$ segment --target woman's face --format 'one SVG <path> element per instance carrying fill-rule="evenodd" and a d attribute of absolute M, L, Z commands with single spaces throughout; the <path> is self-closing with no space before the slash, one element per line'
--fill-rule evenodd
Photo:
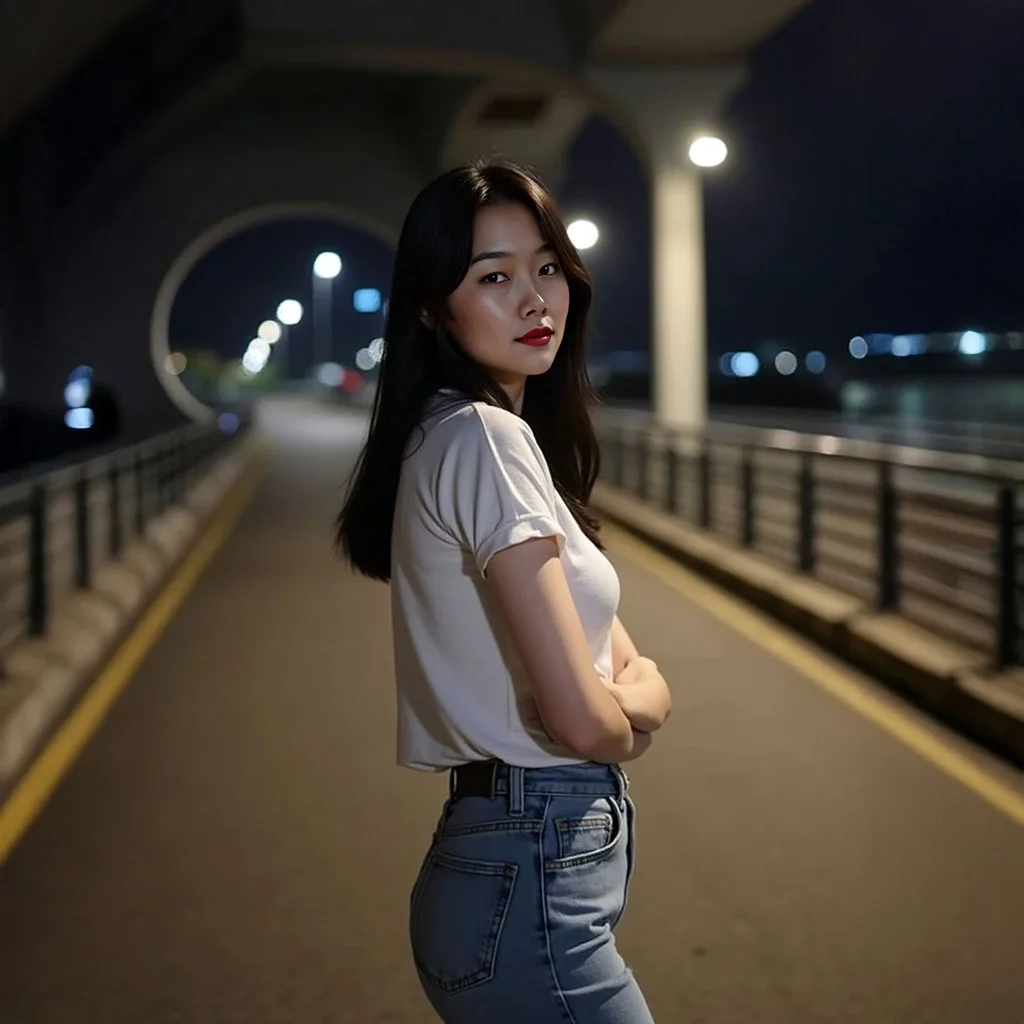
<path fill-rule="evenodd" d="M 569 306 L 569 287 L 553 248 L 545 243 L 533 214 L 521 204 L 508 202 L 484 207 L 476 213 L 471 264 L 466 277 L 448 298 L 445 325 L 467 356 L 486 369 L 520 409 L 526 377 L 544 373 L 551 367 L 561 342 Z"/>

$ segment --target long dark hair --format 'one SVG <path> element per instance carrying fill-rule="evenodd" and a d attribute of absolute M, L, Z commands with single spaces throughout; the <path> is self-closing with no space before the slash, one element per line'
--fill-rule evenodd
<path fill-rule="evenodd" d="M 391 575 L 391 533 L 402 462 L 412 432 L 420 423 L 427 401 L 442 387 L 514 412 L 511 400 L 486 370 L 466 355 L 442 324 L 445 302 L 464 279 L 471 262 L 475 215 L 481 207 L 502 202 L 519 202 L 535 215 L 542 237 L 553 246 L 569 287 L 569 309 L 560 348 L 548 372 L 527 379 L 521 415 L 531 427 L 550 468 L 555 486 L 585 534 L 600 547 L 597 523 L 587 506 L 600 466 L 599 449 L 590 418 L 593 395 L 585 366 L 585 325 L 592 294 L 591 280 L 575 247 L 570 240 L 552 195 L 533 174 L 509 162 L 480 162 L 453 169 L 433 181 L 415 198 L 403 226 L 397 252 L 384 337 L 384 352 L 367 441 L 356 464 L 343 508 L 336 519 L 336 546 L 350 565 L 367 577 L 389 582 Z M 421 318 L 424 310 L 436 328 L 427 328 Z"/>

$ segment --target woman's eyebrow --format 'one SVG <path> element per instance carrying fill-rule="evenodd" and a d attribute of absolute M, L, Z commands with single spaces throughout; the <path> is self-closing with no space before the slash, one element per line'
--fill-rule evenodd
<path fill-rule="evenodd" d="M 513 253 L 505 251 L 487 251 L 474 256 L 471 261 L 471 266 L 479 262 L 488 260 L 512 258 Z M 555 251 L 554 246 L 550 243 L 545 243 L 536 250 L 535 256 L 545 253 Z"/>

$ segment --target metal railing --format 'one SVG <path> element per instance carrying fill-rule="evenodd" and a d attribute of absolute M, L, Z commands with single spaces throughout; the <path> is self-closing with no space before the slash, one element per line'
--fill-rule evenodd
<path fill-rule="evenodd" d="M 604 422 L 597 426 L 603 457 L 602 480 L 783 566 L 858 597 L 880 610 L 896 612 L 925 629 L 990 657 L 996 669 L 1019 664 L 1022 652 L 1020 616 L 1020 490 L 1024 482 L 1024 464 L 979 457 L 896 447 L 840 438 L 725 425 L 694 433 L 653 426 Z"/>
<path fill-rule="evenodd" d="M 97 568 L 109 560 L 116 560 L 133 540 L 144 535 L 150 521 L 172 507 L 183 503 L 187 490 L 219 452 L 241 434 L 227 435 L 213 426 L 189 425 L 136 444 L 68 465 L 40 467 L 27 474 L 0 476 L 0 674 L 4 653 L 23 636 L 44 636 L 54 610 L 72 593 L 89 588 Z"/>

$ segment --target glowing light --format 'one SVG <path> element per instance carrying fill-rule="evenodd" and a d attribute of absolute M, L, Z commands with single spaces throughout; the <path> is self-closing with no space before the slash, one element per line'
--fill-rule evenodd
<path fill-rule="evenodd" d="M 303 307 L 297 300 L 291 299 L 287 299 L 280 303 L 277 310 L 277 319 L 283 324 L 287 326 L 293 326 L 299 323 L 303 317 Z"/>
<path fill-rule="evenodd" d="M 776 371 L 780 374 L 786 376 L 792 375 L 796 370 L 798 366 L 798 362 L 797 358 L 792 352 L 784 350 L 777 355 L 774 363 Z"/>
<path fill-rule="evenodd" d="M 218 418 L 218 426 L 221 431 L 226 434 L 233 434 L 239 429 L 240 423 L 239 417 L 235 414 L 230 412 L 223 412 Z"/>
<path fill-rule="evenodd" d="M 254 354 L 260 358 L 265 362 L 270 358 L 271 347 L 269 342 L 261 338 L 256 338 L 250 341 L 247 351 Z"/>
<path fill-rule="evenodd" d="M 273 345 L 281 338 L 282 332 L 281 325 L 275 320 L 266 320 L 260 324 L 257 333 L 258 337 Z"/>
<path fill-rule="evenodd" d="M 343 368 L 338 363 L 328 362 L 320 365 L 317 370 L 317 380 L 326 386 L 337 386 L 344 372 Z"/>
<path fill-rule="evenodd" d="M 810 351 L 805 358 L 805 366 L 809 372 L 816 375 L 824 372 L 827 364 L 827 358 L 821 351 Z"/>
<path fill-rule="evenodd" d="M 725 161 L 728 155 L 728 148 L 722 139 L 712 136 L 702 136 L 693 141 L 689 149 L 689 158 L 696 166 L 707 168 L 719 166 Z"/>
<path fill-rule="evenodd" d="M 356 365 L 360 370 L 367 371 L 371 370 L 376 364 L 368 348 L 363 348 L 358 351 L 355 358 Z"/>
<path fill-rule="evenodd" d="M 353 307 L 357 313 L 376 313 L 380 311 L 382 306 L 382 296 L 380 291 L 375 288 L 364 288 L 353 291 Z"/>
<path fill-rule="evenodd" d="M 88 408 L 75 407 L 68 410 L 65 415 L 64 422 L 69 428 L 79 430 L 88 429 L 93 426 L 94 417 L 93 410 Z"/>
<path fill-rule="evenodd" d="M 987 340 L 985 335 L 976 331 L 965 331 L 960 339 L 958 346 L 960 353 L 966 355 L 978 355 L 984 353 L 987 347 Z"/>
<path fill-rule="evenodd" d="M 86 379 L 79 378 L 69 382 L 64 390 L 64 399 L 69 408 L 76 409 L 85 406 L 89 398 L 91 387 L 91 382 Z"/>
<path fill-rule="evenodd" d="M 590 249 L 598 242 L 600 236 L 599 229 L 592 221 L 581 219 L 568 224 L 567 231 L 570 239 L 575 247 L 580 250 Z"/>
<path fill-rule="evenodd" d="M 178 376 L 184 371 L 187 366 L 187 359 L 185 355 L 179 352 L 174 352 L 169 354 L 165 360 L 164 367 L 166 372 L 171 375 Z"/>
<path fill-rule="evenodd" d="M 747 378 L 755 376 L 760 371 L 760 361 L 755 353 L 751 352 L 737 352 L 732 356 L 731 363 L 732 372 L 738 377 Z"/>
<path fill-rule="evenodd" d="M 341 273 L 342 267 L 342 262 L 340 256 L 336 253 L 328 251 L 319 254 L 316 258 L 313 265 L 313 273 L 319 278 L 327 280 L 336 278 Z"/>
<path fill-rule="evenodd" d="M 383 359 L 385 347 L 385 339 L 382 337 L 372 340 L 368 347 L 368 351 L 376 363 L 380 363 Z"/>
<path fill-rule="evenodd" d="M 263 371 L 266 365 L 266 359 L 258 354 L 250 350 L 246 352 L 242 359 L 242 367 L 250 374 L 255 375 Z"/>
<path fill-rule="evenodd" d="M 864 359 L 868 354 L 869 348 L 866 340 L 860 336 L 856 336 L 849 343 L 849 350 L 854 359 Z"/>

